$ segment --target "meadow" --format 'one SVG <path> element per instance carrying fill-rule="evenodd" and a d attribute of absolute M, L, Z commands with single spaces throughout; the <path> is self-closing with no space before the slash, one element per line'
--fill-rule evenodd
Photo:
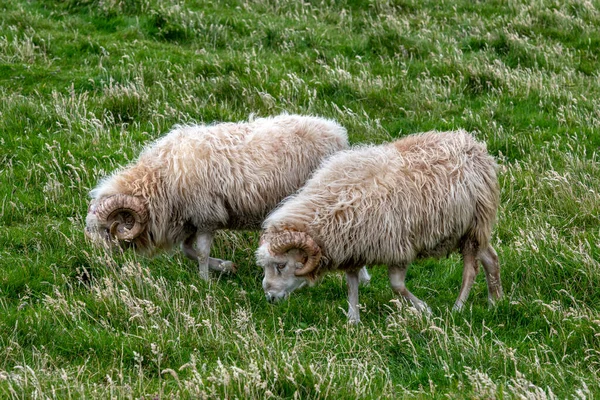
<path fill-rule="evenodd" d="M 334 1 L 252 0 L 212 1 L 184 0 L 0 0 L 0 397 L 16 399 L 295 398 L 359 398 L 586 399 L 600 396 L 600 4 L 585 0 L 350 0 Z M 502 196 L 493 244 L 499 253 L 505 298 L 493 308 L 488 307 L 485 279 L 480 272 L 463 313 L 450 311 L 462 281 L 460 256 L 416 262 L 408 271 L 407 286 L 434 310 L 430 316 L 419 314 L 392 295 L 385 268 L 373 266 L 371 285 L 360 289 L 361 325 L 348 325 L 345 278 L 330 274 L 320 285 L 298 291 L 282 304 L 267 304 L 261 286 L 262 272 L 254 263 L 258 232 L 220 232 L 213 250 L 216 257 L 235 260 L 239 273 L 201 281 L 196 266 L 178 251 L 149 259 L 132 253 L 109 254 L 88 244 L 82 235 L 90 190 L 105 175 L 135 159 L 144 145 L 170 130 L 175 124 L 237 121 L 284 112 L 319 115 L 337 120 L 347 128 L 352 143 L 381 143 L 416 132 L 465 128 L 473 133 L 498 160 Z"/>

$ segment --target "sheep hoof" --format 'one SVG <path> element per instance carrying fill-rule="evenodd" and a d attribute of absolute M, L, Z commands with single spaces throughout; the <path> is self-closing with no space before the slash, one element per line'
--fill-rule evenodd
<path fill-rule="evenodd" d="M 496 308 L 500 300 L 502 299 L 502 295 L 499 296 L 501 297 L 488 297 L 488 308 L 491 309 Z"/>
<path fill-rule="evenodd" d="M 205 281 L 209 281 L 210 279 L 209 273 L 208 270 L 204 270 L 201 268 L 199 272 L 200 278 Z"/>
<path fill-rule="evenodd" d="M 211 270 L 220 273 L 236 273 L 237 269 L 236 265 L 232 261 L 223 260 L 215 258 L 210 258 L 209 262 L 209 266 Z"/>
<path fill-rule="evenodd" d="M 232 273 L 236 273 L 237 271 L 237 267 L 233 262 L 229 261 L 223 261 L 220 265 L 222 272 Z"/>
<path fill-rule="evenodd" d="M 428 316 L 432 315 L 432 311 L 431 308 L 424 302 L 420 301 L 417 303 L 413 303 L 414 308 L 419 312 L 422 314 L 428 315 Z"/>
<path fill-rule="evenodd" d="M 358 325 L 360 322 L 360 314 L 358 310 L 351 307 L 346 314 L 346 315 L 348 319 L 348 324 L 353 325 Z"/>

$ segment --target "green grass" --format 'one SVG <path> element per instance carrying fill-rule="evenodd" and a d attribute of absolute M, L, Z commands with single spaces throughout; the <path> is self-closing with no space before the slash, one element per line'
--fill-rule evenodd
<path fill-rule="evenodd" d="M 444 1 L 388 0 L 223 2 L 136 0 L 0 1 L 0 397 L 7 398 L 489 398 L 592 398 L 600 395 L 600 122 L 600 6 L 586 1 Z M 265 302 L 253 256 L 259 234 L 223 232 L 218 235 L 213 253 L 238 263 L 239 274 L 203 282 L 194 265 L 177 252 L 148 259 L 129 253 L 112 256 L 90 246 L 82 237 L 88 192 L 106 174 L 134 159 L 144 145 L 178 123 L 230 121 L 285 112 L 332 117 L 347 127 L 352 143 L 380 143 L 415 132 L 464 128 L 473 132 L 499 160 L 502 201 L 493 241 L 500 257 L 506 299 L 490 310 L 483 276 L 478 277 L 464 313 L 449 312 L 459 288 L 462 268 L 459 256 L 416 263 L 409 271 L 407 285 L 433 308 L 432 316 L 420 316 L 393 297 L 384 268 L 372 267 L 372 285 L 360 289 L 362 325 L 346 325 L 346 290 L 343 276 L 332 275 L 275 306 Z"/>

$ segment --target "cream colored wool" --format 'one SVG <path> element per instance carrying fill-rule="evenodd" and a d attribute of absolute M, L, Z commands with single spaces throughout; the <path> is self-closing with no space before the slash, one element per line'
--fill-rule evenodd
<path fill-rule="evenodd" d="M 449 132 L 430 132 L 407 137 L 386 145 L 360 147 L 338 153 L 327 160 L 297 194 L 287 199 L 267 217 L 263 225 L 262 246 L 257 252 L 257 262 L 265 268 L 265 293 L 273 299 L 287 296 L 294 289 L 326 272 L 338 269 L 352 273 L 364 265 L 384 264 L 405 272 L 407 265 L 416 258 L 444 256 L 455 250 L 488 261 L 495 256 L 489 242 L 499 202 L 499 190 L 494 159 L 488 154 L 485 145 L 477 142 L 465 131 Z M 297 268 L 304 262 L 297 249 L 287 254 L 274 254 L 269 247 L 269 243 L 286 231 L 303 232 L 319 246 L 321 253 L 320 261 L 315 270 L 306 275 L 293 277 L 292 271 L 285 272 L 281 264 L 288 261 Z M 495 273 L 492 259 L 489 263 L 493 288 L 490 299 L 501 296 L 499 275 Z M 404 275 L 394 281 L 403 288 L 396 288 L 419 308 L 426 309 L 425 305 L 404 288 Z M 461 289 L 461 302 L 457 301 L 456 308 L 461 308 L 466 297 Z M 279 265 L 278 272 L 274 272 L 273 265 Z M 476 269 L 468 259 L 470 269 Z"/>
<path fill-rule="evenodd" d="M 293 115 L 281 115 L 276 117 L 262 118 L 249 122 L 210 125 L 180 126 L 144 149 L 137 161 L 106 178 L 90 193 L 92 200 L 86 222 L 86 234 L 98 243 L 112 240 L 106 221 L 99 221 L 95 212 L 99 203 L 112 196 L 122 194 L 139 198 L 148 210 L 148 221 L 141 235 L 130 241 L 135 249 L 149 253 L 183 244 L 185 253 L 192 258 L 200 257 L 202 276 L 208 275 L 201 265 L 206 264 L 213 232 L 219 229 L 258 229 L 268 212 L 284 198 L 298 190 L 323 159 L 338 151 L 348 147 L 346 130 L 335 122 L 317 117 Z M 193 250 L 194 242 L 201 249 Z M 211 267 L 220 265 L 211 262 Z"/>

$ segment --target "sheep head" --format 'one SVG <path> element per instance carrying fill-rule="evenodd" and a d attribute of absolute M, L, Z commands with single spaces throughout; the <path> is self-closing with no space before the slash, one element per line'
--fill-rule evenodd
<path fill-rule="evenodd" d="M 307 233 L 301 232 L 284 231 L 262 241 L 260 248 L 256 251 L 257 263 L 264 268 L 265 276 L 263 280 L 263 288 L 268 301 L 275 301 L 286 297 L 293 291 L 305 285 L 314 281 L 314 273 L 321 258 L 321 249 Z"/>
<path fill-rule="evenodd" d="M 110 244 L 117 240 L 120 244 L 127 243 L 133 243 L 146 229 L 148 221 L 148 210 L 146 204 L 138 197 L 121 194 L 111 196 L 92 201 L 89 208 L 86 222 L 85 235 L 95 243 Z"/>

